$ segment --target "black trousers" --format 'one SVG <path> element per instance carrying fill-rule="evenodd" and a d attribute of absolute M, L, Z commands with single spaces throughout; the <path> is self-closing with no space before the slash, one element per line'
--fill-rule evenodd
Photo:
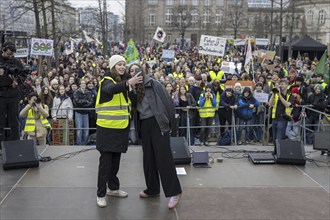
<path fill-rule="evenodd" d="M 226 125 L 226 122 L 228 122 L 229 127 L 232 123 L 232 111 L 230 108 L 229 110 L 225 109 L 219 109 L 219 112 L 218 110 L 220 125 L 222 126 Z M 223 134 L 224 133 L 226 129 L 225 127 L 221 127 L 220 130 L 221 134 Z"/>
<path fill-rule="evenodd" d="M 120 186 L 119 179 L 118 180 L 117 174 L 119 170 L 120 163 L 121 153 L 107 152 L 100 152 L 99 164 L 98 177 L 98 181 L 97 185 L 98 187 L 97 192 L 97 196 L 100 197 L 104 197 L 106 194 L 107 187 L 111 190 L 118 190 Z"/>
<path fill-rule="evenodd" d="M 6 140 L 19 140 L 19 122 L 18 118 L 19 112 L 18 114 L 19 105 L 19 101 L 17 97 L 1 97 L 0 95 L 0 142 Z M 8 126 L 11 130 L 7 133 L 6 131 L 6 134 L 10 134 L 9 135 L 5 135 L 4 128 Z"/>
<path fill-rule="evenodd" d="M 170 138 L 169 133 L 162 134 L 155 117 L 152 117 L 141 121 L 141 134 L 142 138 L 143 160 L 143 165 L 146 184 L 147 188 L 144 192 L 149 195 L 154 195 L 160 193 L 160 180 L 161 182 L 165 196 L 168 197 L 174 196 L 182 193 L 181 185 L 177 176 L 174 162 L 171 150 L 170 143 Z"/>

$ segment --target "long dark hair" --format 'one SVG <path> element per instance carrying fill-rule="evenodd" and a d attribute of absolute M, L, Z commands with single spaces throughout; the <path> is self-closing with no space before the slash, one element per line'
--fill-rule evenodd
<path fill-rule="evenodd" d="M 50 89 L 46 86 L 43 86 L 41 90 L 40 95 L 39 94 L 42 103 L 48 105 L 46 106 L 50 106 L 51 108 L 53 101 L 53 97 L 52 97 Z M 48 94 L 45 94 L 45 89 L 48 89 Z"/>
<path fill-rule="evenodd" d="M 140 103 L 141 103 L 145 95 L 144 84 L 144 82 L 143 82 L 139 84 L 134 85 L 136 86 L 135 87 L 137 94 L 137 102 Z M 135 63 L 131 65 L 130 66 L 128 70 L 129 74 L 130 72 L 130 71 L 132 67 L 132 66 L 136 65 L 137 66 L 142 70 L 142 74 L 139 76 L 143 76 L 143 81 L 144 81 L 146 74 L 141 65 L 136 63 Z"/>
<path fill-rule="evenodd" d="M 110 71 L 110 77 L 116 81 L 116 82 L 120 82 L 126 79 L 127 76 L 126 73 L 123 75 L 119 75 L 116 70 L 115 67 L 115 65 Z"/>

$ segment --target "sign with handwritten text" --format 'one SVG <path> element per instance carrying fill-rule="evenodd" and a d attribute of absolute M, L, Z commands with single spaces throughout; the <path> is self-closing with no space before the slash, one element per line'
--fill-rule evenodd
<path fill-rule="evenodd" d="M 199 53 L 202 54 L 206 54 L 210 55 L 223 57 L 224 56 L 226 43 L 226 38 L 217 37 L 215 36 L 201 35 L 199 49 Z"/>

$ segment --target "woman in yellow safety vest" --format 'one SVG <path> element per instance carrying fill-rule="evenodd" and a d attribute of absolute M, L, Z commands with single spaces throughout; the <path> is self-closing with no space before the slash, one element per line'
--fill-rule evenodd
<path fill-rule="evenodd" d="M 216 101 L 216 97 L 212 89 L 212 85 L 207 83 L 206 88 L 204 93 L 203 91 L 198 102 L 199 107 L 202 107 L 198 109 L 201 120 L 201 127 L 202 125 L 201 134 L 201 140 L 204 144 L 206 147 L 209 143 L 207 142 L 209 134 L 210 128 L 207 126 L 211 126 L 215 115 L 215 111 L 217 110 Z"/>
<path fill-rule="evenodd" d="M 107 204 L 105 197 L 107 195 L 121 197 L 127 197 L 127 193 L 119 189 L 120 185 L 117 175 L 119 168 L 121 153 L 126 153 L 128 146 L 128 140 L 130 113 L 130 100 L 128 95 L 128 91 L 132 90 L 135 85 L 142 82 L 142 77 L 136 75 L 128 80 L 125 80 L 126 64 L 125 58 L 119 55 L 113 55 L 109 61 L 110 72 L 105 73 L 104 77 L 100 82 L 99 88 L 96 100 L 97 125 L 96 148 L 100 153 L 97 188 L 97 205 L 104 208 Z"/>
<path fill-rule="evenodd" d="M 49 129 L 51 129 L 51 126 L 47 119 L 49 115 L 49 109 L 47 105 L 41 103 L 41 101 L 39 97 L 36 93 L 32 93 L 28 95 L 28 104 L 21 110 L 20 115 L 22 117 L 26 117 L 26 121 L 24 129 L 24 132 L 28 135 L 28 139 L 32 139 L 36 140 L 39 145 L 45 145 L 46 143 L 46 139 L 48 132 Z"/>

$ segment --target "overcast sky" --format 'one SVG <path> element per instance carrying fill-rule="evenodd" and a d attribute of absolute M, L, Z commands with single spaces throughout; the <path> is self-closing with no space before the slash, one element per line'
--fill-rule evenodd
<path fill-rule="evenodd" d="M 107 2 L 107 9 L 115 14 L 119 15 L 121 18 L 125 11 L 125 0 L 106 0 Z M 86 7 L 90 6 L 94 7 L 98 7 L 98 0 L 68 0 L 72 5 L 74 7 Z M 104 1 L 102 0 L 101 0 L 102 2 Z"/>

